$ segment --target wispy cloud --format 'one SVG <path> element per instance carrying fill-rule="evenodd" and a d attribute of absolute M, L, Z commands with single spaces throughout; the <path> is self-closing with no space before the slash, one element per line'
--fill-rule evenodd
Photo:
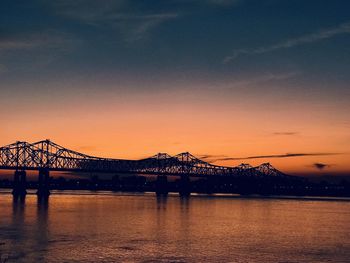
<path fill-rule="evenodd" d="M 219 6 L 223 7 L 227 7 L 238 4 L 239 3 L 245 0 L 172 0 L 177 3 L 189 4 L 204 5 Z"/>
<path fill-rule="evenodd" d="M 333 28 L 324 29 L 317 32 L 290 39 L 273 45 L 260 47 L 251 49 L 238 49 L 233 51 L 232 55 L 227 56 L 223 59 L 223 63 L 229 63 L 237 58 L 242 55 L 248 55 L 261 54 L 270 52 L 281 49 L 285 49 L 310 43 L 317 42 L 322 40 L 331 38 L 341 34 L 350 34 L 350 21 L 339 25 Z"/>
<path fill-rule="evenodd" d="M 31 48 L 39 46 L 41 43 L 41 41 L 36 41 L 38 40 L 33 41 L 22 39 L 10 40 L 12 39 L 9 39 L 5 40 L 0 40 L 0 51 L 12 50 L 21 49 L 31 49 Z"/>
<path fill-rule="evenodd" d="M 83 1 L 77 0 L 79 1 L 64 1 L 57 3 L 52 3 L 52 5 L 58 15 L 60 15 L 70 19 L 78 21 L 87 25 L 99 27 L 109 27 L 117 29 L 124 36 L 124 40 L 129 42 L 139 40 L 146 37 L 152 29 L 167 21 L 177 18 L 179 15 L 173 12 L 155 12 L 131 9 L 127 1 L 113 1 L 109 0 L 101 2 L 102 1 L 90 0 Z"/>
<path fill-rule="evenodd" d="M 96 151 L 97 149 L 97 147 L 95 146 L 88 145 L 84 145 L 82 146 L 74 147 L 75 150 L 80 151 Z"/>
<path fill-rule="evenodd" d="M 287 153 L 285 154 L 266 155 L 251 156 L 245 157 L 229 157 L 225 158 L 217 159 L 219 161 L 238 160 L 258 159 L 273 158 L 281 158 L 300 157 L 319 156 L 323 156 L 340 155 L 344 153 Z"/>
<path fill-rule="evenodd" d="M 203 154 L 199 154 L 201 155 L 196 155 L 198 158 L 208 162 L 215 162 L 221 159 L 227 158 L 227 155 L 219 155 Z"/>
<path fill-rule="evenodd" d="M 28 33 L 24 32 L 9 36 L 0 36 L 0 54 L 3 59 L 2 64 L 0 64 L 0 73 L 5 74 L 14 70 L 25 70 L 25 71 L 34 69 L 45 68 L 49 65 L 51 65 L 61 57 L 75 49 L 79 45 L 80 40 L 65 33 L 48 30 L 48 31 Z"/>
<path fill-rule="evenodd" d="M 297 135 L 300 133 L 296 132 L 274 132 L 273 135 L 280 136 L 292 136 Z"/>
<path fill-rule="evenodd" d="M 45 32 L 28 34 L 25 34 L 0 38 L 0 52 L 9 51 L 21 50 L 25 50 L 39 48 L 67 49 L 75 40 L 68 36 L 64 34 L 56 32 L 49 31 Z"/>
<path fill-rule="evenodd" d="M 231 81 L 228 85 L 233 88 L 240 88 L 252 87 L 266 83 L 282 81 L 289 79 L 290 79 L 301 74 L 303 74 L 299 71 L 293 71 L 289 72 L 281 72 L 277 73 L 271 72 L 264 73 L 258 76 L 249 76 L 249 78 L 246 78 L 242 80 L 234 80 L 231 84 Z"/>
<path fill-rule="evenodd" d="M 152 30 L 161 24 L 169 20 L 177 18 L 179 14 L 173 13 L 159 13 L 155 14 L 138 15 L 122 14 L 118 14 L 110 17 L 110 22 L 115 26 L 121 29 L 125 34 L 125 41 L 131 42 L 145 38 Z"/>
<path fill-rule="evenodd" d="M 206 2 L 210 4 L 221 6 L 231 6 L 236 4 L 242 1 L 243 0 L 211 0 L 203 1 L 203 0 L 199 2 Z"/>

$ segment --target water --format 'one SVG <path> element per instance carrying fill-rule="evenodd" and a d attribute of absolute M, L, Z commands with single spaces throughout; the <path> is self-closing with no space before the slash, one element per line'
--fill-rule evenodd
<path fill-rule="evenodd" d="M 123 194 L 76 192 L 51 195 L 48 203 L 38 202 L 35 195 L 28 195 L 24 203 L 14 203 L 11 194 L 0 194 L 0 252 L 3 258 L 9 257 L 8 262 L 163 262 L 350 262 L 350 202 L 342 201 L 298 200 L 239 198 L 194 196 L 189 199 L 181 199 L 176 196 L 170 196 L 166 199 L 158 199 L 152 194 Z"/>

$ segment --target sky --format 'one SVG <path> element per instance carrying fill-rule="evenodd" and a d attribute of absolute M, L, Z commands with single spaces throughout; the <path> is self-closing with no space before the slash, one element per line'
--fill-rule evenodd
<path fill-rule="evenodd" d="M 188 151 L 204 160 L 221 165 L 234 166 L 243 162 L 255 165 L 268 161 L 283 172 L 296 175 L 350 175 L 350 2 L 337 0 L 171 0 L 165 1 L 97 0 L 55 1 L 35 0 L 29 1 L 3 0 L 0 4 L 0 145 L 7 145 L 18 140 L 31 142 L 48 139 L 68 148 L 92 155 L 104 157 L 139 159 L 163 152 L 171 154 Z"/>

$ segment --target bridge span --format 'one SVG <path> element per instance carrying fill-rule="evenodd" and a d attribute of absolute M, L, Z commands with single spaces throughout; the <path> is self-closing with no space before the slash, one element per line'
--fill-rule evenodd
<path fill-rule="evenodd" d="M 0 148 L 0 169 L 15 170 L 14 174 L 13 195 L 26 195 L 26 170 L 38 170 L 38 188 L 37 192 L 38 196 L 47 196 L 50 194 L 49 187 L 49 177 L 50 171 L 83 172 L 110 173 L 136 174 L 143 175 L 156 175 L 158 185 L 163 188 L 168 176 L 179 176 L 183 186 L 183 194 L 189 194 L 188 186 L 189 182 L 189 177 L 211 178 L 226 177 L 239 177 L 262 178 L 279 177 L 281 178 L 292 177 L 279 171 L 268 163 L 264 163 L 258 166 L 254 167 L 248 164 L 242 164 L 235 167 L 221 166 L 211 164 L 198 158 L 187 152 L 182 153 L 172 156 L 165 153 L 159 153 L 148 158 L 137 160 L 132 160 L 104 158 L 87 155 L 61 146 L 49 140 L 44 140 L 32 143 L 20 141 L 1 147 Z M 161 189 L 158 193 L 162 193 Z"/>

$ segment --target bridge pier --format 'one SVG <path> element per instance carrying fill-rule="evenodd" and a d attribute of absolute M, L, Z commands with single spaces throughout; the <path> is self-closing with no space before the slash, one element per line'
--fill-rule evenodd
<path fill-rule="evenodd" d="M 162 175 L 158 175 L 156 181 L 156 192 L 157 196 L 161 196 L 162 195 L 167 196 L 168 194 L 168 183 L 167 176 Z"/>
<path fill-rule="evenodd" d="M 13 190 L 12 192 L 13 196 L 18 197 L 23 197 L 27 194 L 26 187 L 26 171 L 22 170 L 16 170 L 14 173 Z"/>
<path fill-rule="evenodd" d="M 205 186 L 205 190 L 207 194 L 211 194 L 215 193 L 216 188 L 218 179 L 217 178 L 216 176 L 209 176 L 205 179 L 206 183 Z"/>
<path fill-rule="evenodd" d="M 191 190 L 190 179 L 188 175 L 185 175 L 181 176 L 179 184 L 179 195 L 182 197 L 189 197 L 191 193 Z"/>
<path fill-rule="evenodd" d="M 120 184 L 120 180 L 119 175 L 114 175 L 112 178 L 112 191 L 119 191 L 121 187 Z"/>
<path fill-rule="evenodd" d="M 40 168 L 39 171 L 38 186 L 37 193 L 36 193 L 39 198 L 44 197 L 44 198 L 49 196 L 50 195 L 49 186 L 49 170 L 44 168 Z"/>

